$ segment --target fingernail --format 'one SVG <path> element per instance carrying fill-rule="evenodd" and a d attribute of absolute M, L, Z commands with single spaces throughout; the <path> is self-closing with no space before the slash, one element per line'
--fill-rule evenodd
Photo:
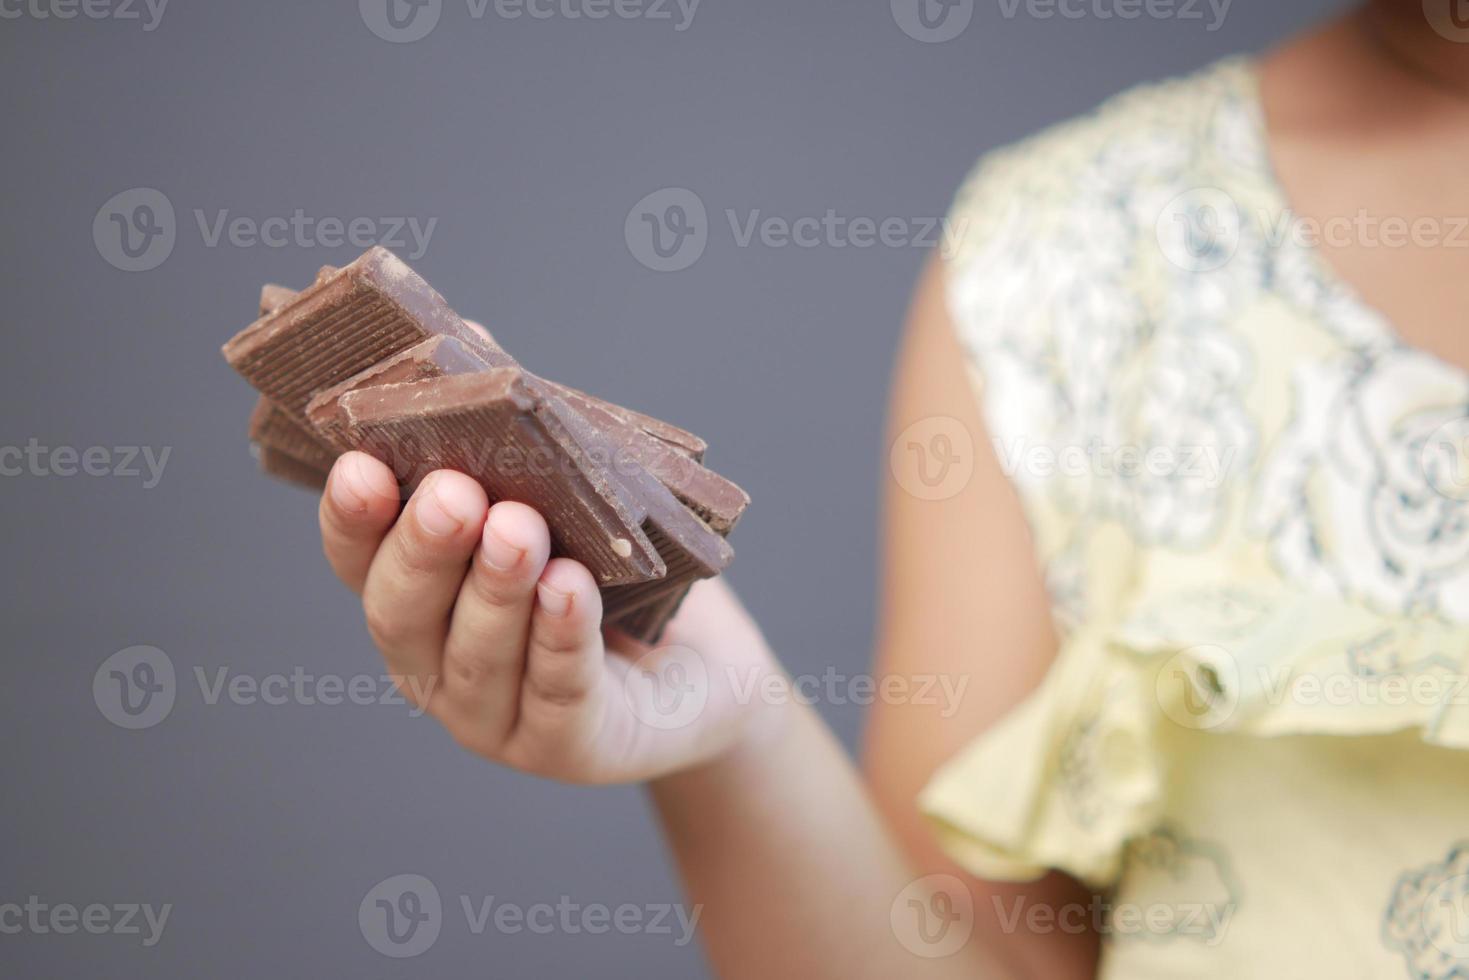
<path fill-rule="evenodd" d="M 536 585 L 540 607 L 551 616 L 558 617 L 564 616 L 570 609 L 573 595 L 556 590 L 544 582 L 540 582 Z"/>
<path fill-rule="evenodd" d="M 516 547 L 507 542 L 495 532 L 491 522 L 487 522 L 482 542 L 482 552 L 485 562 L 499 572 L 508 572 L 516 566 L 524 555 L 524 550 Z"/>
<path fill-rule="evenodd" d="M 417 516 L 422 527 L 431 535 L 441 537 L 449 536 L 459 531 L 463 526 L 464 520 L 453 513 L 454 501 L 444 494 L 438 480 L 429 485 L 419 501 L 417 508 Z"/>
<path fill-rule="evenodd" d="M 337 507 L 344 512 L 356 514 L 366 510 L 367 502 L 357 485 L 360 479 L 355 462 L 350 461 L 336 469 L 331 481 L 330 491 L 333 500 Z"/>

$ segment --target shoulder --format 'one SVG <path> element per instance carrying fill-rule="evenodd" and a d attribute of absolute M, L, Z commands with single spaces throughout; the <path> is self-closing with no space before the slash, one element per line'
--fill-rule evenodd
<path fill-rule="evenodd" d="M 1247 59 L 1232 57 L 1188 76 L 1141 85 L 1109 99 L 1092 111 L 983 156 L 962 185 L 950 210 L 945 260 L 947 292 L 961 337 L 970 346 L 1005 339 L 1004 325 L 1020 331 L 1041 312 L 1059 302 L 1094 304 L 1117 313 L 1147 299 L 1148 279 L 1159 259 L 1160 220 L 1176 198 L 1223 184 L 1234 169 L 1258 156 L 1254 133 L 1253 68 Z"/>

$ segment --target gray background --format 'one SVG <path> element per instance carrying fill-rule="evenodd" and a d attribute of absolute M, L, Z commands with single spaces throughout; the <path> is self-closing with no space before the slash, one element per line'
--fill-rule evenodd
<path fill-rule="evenodd" d="M 1084 109 L 1136 81 L 1184 71 L 1232 51 L 1254 50 L 1326 13 L 1331 2 L 1238 4 L 1214 33 L 1197 21 L 1036 18 L 981 1 L 966 32 L 945 44 L 918 43 L 900 31 L 886 0 L 705 0 L 685 32 L 666 21 L 471 18 L 464 0 L 446 0 L 438 28 L 415 44 L 388 44 L 368 31 L 354 2 L 174 2 L 153 32 L 125 20 L 0 19 L 4 356 L 0 358 L 0 444 L 172 447 L 160 485 L 121 477 L 3 477 L 6 651 L 0 691 L 0 901 L 173 904 L 163 942 L 144 950 L 137 936 L 0 935 L 0 975 L 32 977 L 355 976 L 701 976 L 708 972 L 697 950 L 660 935 L 469 934 L 457 896 L 516 902 L 661 903 L 679 899 L 639 791 L 570 789 L 499 771 L 458 751 L 434 725 L 393 707 L 206 704 L 193 672 L 353 674 L 380 670 L 350 598 L 320 560 L 312 497 L 257 476 L 242 433 L 254 394 L 224 366 L 217 347 L 250 319 L 260 281 L 303 282 L 320 263 L 348 261 L 358 248 L 205 246 L 192 214 L 438 217 L 421 270 L 465 314 L 479 317 L 533 369 L 687 425 L 710 439 L 711 462 L 750 489 L 756 503 L 737 533 L 734 582 L 794 672 L 862 671 L 869 655 L 884 394 L 901 317 L 924 249 L 736 246 L 722 212 L 916 218 L 940 215 L 958 181 L 980 152 Z M 447 903 L 442 936 L 421 958 L 397 961 L 376 954 L 357 929 L 357 904 L 376 882 L 402 872 L 429 876 Z M 667 185 L 694 189 L 710 209 L 709 248 L 689 270 L 657 274 L 636 262 L 623 238 L 624 218 L 639 198 Z M 179 700 L 167 720 L 143 732 L 114 727 L 92 702 L 91 677 L 107 656 L 135 643 L 164 649 L 178 670 Z M 159 268 L 128 274 L 105 263 L 90 234 L 95 214 L 114 193 L 138 186 L 161 189 L 177 210 L 177 246 Z M 849 745 L 861 727 L 860 707 L 821 705 Z"/>

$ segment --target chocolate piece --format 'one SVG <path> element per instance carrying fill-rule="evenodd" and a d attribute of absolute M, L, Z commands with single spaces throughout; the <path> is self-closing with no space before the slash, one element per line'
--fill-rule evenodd
<path fill-rule="evenodd" d="M 315 432 L 301 425 L 267 399 L 261 398 L 250 418 L 249 439 L 255 444 L 287 455 L 310 467 L 326 471 L 330 470 L 338 454 L 324 445 Z"/>
<path fill-rule="evenodd" d="M 611 617 L 604 616 L 604 622 L 626 634 L 645 643 L 655 644 L 659 641 L 668 622 L 673 618 L 689 591 L 689 586 L 684 586 L 653 602 L 622 612 Z"/>
<path fill-rule="evenodd" d="M 545 381 L 577 411 L 599 411 L 641 429 L 654 438 L 699 461 L 708 447 L 705 441 L 690 432 L 651 416 L 607 402 L 581 391 L 550 381 Z M 472 326 L 460 319 L 459 323 L 476 341 L 487 365 L 497 367 L 519 367 L 517 361 L 496 342 L 486 329 Z M 262 315 L 273 311 L 300 295 L 283 287 L 266 285 L 262 291 Z M 315 285 L 320 285 L 341 270 L 331 266 L 322 266 Z M 265 304 L 265 293 L 269 289 L 275 304 L 267 308 Z M 463 339 L 459 333 L 452 333 L 458 339 Z"/>
<path fill-rule="evenodd" d="M 277 311 L 253 323 L 225 345 L 223 351 L 228 362 L 254 386 L 299 422 L 305 422 L 305 409 L 312 396 L 436 334 L 448 335 L 474 346 L 484 343 L 415 272 L 383 248 L 373 248 L 348 266 L 327 275 Z"/>
<path fill-rule="evenodd" d="M 641 530 L 653 544 L 667 569 L 661 579 L 602 588 L 604 617 L 619 618 L 630 609 L 639 608 L 670 591 L 685 588 L 695 580 L 719 574 L 733 560 L 733 551 L 725 540 L 676 499 L 670 491 L 640 466 L 610 448 L 603 437 L 580 415 L 568 411 L 564 420 L 584 445 L 596 445 L 601 438 L 600 456 L 612 460 L 615 473 L 624 479 L 645 510 Z"/>
<path fill-rule="evenodd" d="M 667 442 L 652 436 L 647 428 L 635 425 L 620 413 L 610 410 L 599 400 L 567 400 L 590 423 L 620 445 L 628 456 L 667 488 L 716 532 L 728 535 L 749 503 L 749 497 L 740 487 L 717 473 L 703 466 L 694 458 Z"/>
<path fill-rule="evenodd" d="M 264 316 L 274 312 L 299 295 L 297 291 L 284 286 L 268 283 L 261 287 L 259 303 L 259 315 Z"/>
<path fill-rule="evenodd" d="M 323 470 L 322 479 L 334 463 L 337 453 L 310 429 L 301 425 L 262 396 L 257 403 L 250 420 L 249 438 L 257 447 L 270 449 L 290 456 L 309 468 Z M 259 308 L 262 316 L 268 315 L 299 295 L 289 288 L 273 284 L 266 284 L 260 289 Z"/>
<path fill-rule="evenodd" d="M 339 401 L 352 445 L 385 461 L 409 491 L 431 471 L 447 467 L 476 477 L 493 501 L 514 500 L 536 507 L 548 521 L 554 550 L 584 563 L 602 586 L 639 582 L 662 577 L 667 568 L 640 527 L 644 514 L 592 455 L 594 448 L 582 445 L 573 437 L 555 405 L 537 397 L 518 368 L 499 368 L 477 373 L 349 391 Z"/>
<path fill-rule="evenodd" d="M 262 317 L 225 345 L 225 358 L 265 395 L 252 421 L 263 468 L 290 480 L 319 488 L 337 451 L 361 447 L 387 462 L 410 491 L 432 469 L 453 468 L 477 477 L 492 499 L 519 499 L 541 511 L 551 529 L 553 549 L 587 564 L 602 587 L 605 622 L 643 640 L 655 641 L 695 580 L 720 573 L 734 556 L 724 538 L 750 501 L 740 488 L 700 464 L 706 443 L 681 428 L 530 375 L 484 331 L 465 324 L 419 276 L 383 249 L 373 249 L 345 268 L 322 267 L 314 284 L 298 294 L 274 285 L 261 290 Z"/>
<path fill-rule="evenodd" d="M 314 491 L 322 491 L 327 481 L 327 472 L 313 467 L 281 451 L 268 446 L 257 446 L 258 459 L 261 470 L 271 476 Z"/>
<path fill-rule="evenodd" d="M 625 414 L 588 395 L 565 401 L 625 455 L 665 485 L 681 501 L 720 534 L 728 534 L 750 501 L 741 488 L 628 421 Z M 307 406 L 307 421 L 340 452 L 352 447 L 352 439 L 345 431 L 345 415 L 339 401 L 346 393 L 373 386 L 479 371 L 488 367 L 482 348 L 471 349 L 451 337 L 434 337 L 400 353 L 316 395 Z M 527 382 L 545 388 L 549 394 L 560 396 L 567 390 L 526 374 Z"/>
<path fill-rule="evenodd" d="M 552 382 L 547 382 L 576 410 L 586 415 L 611 416 L 623 423 L 637 428 L 696 462 L 701 462 L 708 444 L 692 433 L 656 418 L 600 399 L 579 390 Z"/>
<path fill-rule="evenodd" d="M 482 356 L 451 337 L 436 336 L 415 345 L 318 394 L 308 403 L 306 413 L 308 421 L 319 435 L 342 451 L 352 448 L 352 441 L 346 430 L 348 417 L 340 402 L 341 397 L 349 392 L 376 386 L 424 380 L 448 375 L 467 374 L 486 370 L 488 366 Z"/>

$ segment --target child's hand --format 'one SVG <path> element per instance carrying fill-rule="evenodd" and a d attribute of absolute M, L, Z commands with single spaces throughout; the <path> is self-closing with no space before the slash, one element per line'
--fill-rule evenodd
<path fill-rule="evenodd" d="M 462 746 L 497 763 L 573 783 L 641 782 L 709 759 L 738 742 L 751 730 L 778 672 L 758 630 L 728 588 L 718 581 L 697 584 L 655 651 L 612 633 L 613 652 L 604 649 L 599 589 L 582 564 L 563 557 L 548 561 L 549 537 L 545 521 L 529 506 L 506 501 L 489 508 L 484 490 L 468 476 L 448 470 L 432 473 L 401 510 L 397 486 L 387 466 L 360 452 L 338 459 L 319 507 L 325 555 L 342 581 L 362 596 L 368 629 L 407 698 L 420 700 Z"/>

